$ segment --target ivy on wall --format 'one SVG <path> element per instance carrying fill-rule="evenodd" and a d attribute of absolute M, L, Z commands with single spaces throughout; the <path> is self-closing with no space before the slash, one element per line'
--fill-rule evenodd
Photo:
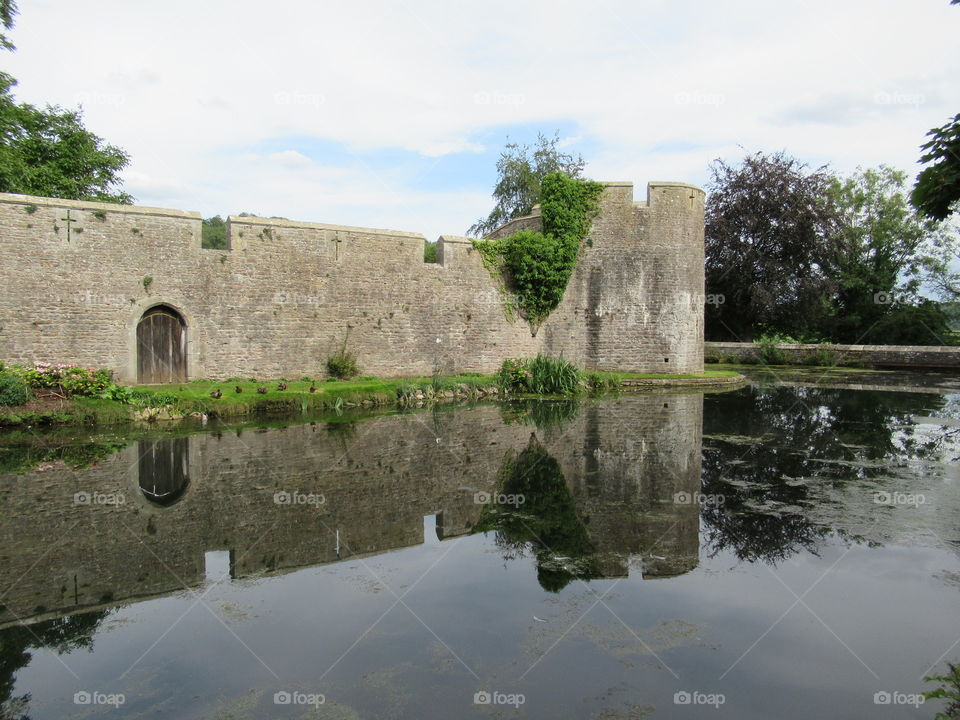
<path fill-rule="evenodd" d="M 552 173 L 542 179 L 540 200 L 543 232 L 524 230 L 502 238 L 472 241 L 492 275 L 500 280 L 506 292 L 505 310 L 510 320 L 515 309 L 528 321 L 534 335 L 547 317 L 560 304 L 570 278 L 575 268 L 581 245 L 599 208 L 598 201 L 604 185 L 597 182 L 574 179 L 563 173 Z"/>

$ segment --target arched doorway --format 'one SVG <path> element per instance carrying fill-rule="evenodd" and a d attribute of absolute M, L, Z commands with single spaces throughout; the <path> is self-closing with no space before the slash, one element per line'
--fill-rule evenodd
<path fill-rule="evenodd" d="M 166 507 L 174 504 L 182 498 L 190 484 L 189 469 L 189 446 L 187 437 L 159 440 L 144 440 L 139 442 L 139 463 L 138 481 L 141 491 L 148 501 L 155 505 Z"/>
<path fill-rule="evenodd" d="M 160 305 L 146 311 L 137 325 L 138 383 L 149 384 L 179 382 L 187 380 L 186 325 L 181 315 L 168 306 Z"/>

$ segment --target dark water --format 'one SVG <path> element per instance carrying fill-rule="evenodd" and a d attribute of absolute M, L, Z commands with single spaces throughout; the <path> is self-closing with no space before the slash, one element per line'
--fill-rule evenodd
<path fill-rule="evenodd" d="M 936 686 L 922 680 L 960 659 L 960 403 L 951 379 L 901 377 L 899 391 L 851 389 L 862 377 L 818 387 L 803 377 L 760 379 L 752 386 L 720 394 L 625 395 L 573 404 L 489 405 L 362 418 L 334 418 L 284 427 L 204 428 L 192 435 L 92 436 L 80 442 L 22 432 L 0 445 L 0 696 L 3 718 L 505 718 L 837 718 L 932 717 L 943 704 L 916 705 L 913 695 Z"/>

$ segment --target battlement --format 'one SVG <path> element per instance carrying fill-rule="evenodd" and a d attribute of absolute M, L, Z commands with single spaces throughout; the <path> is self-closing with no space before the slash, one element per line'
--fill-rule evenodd
<path fill-rule="evenodd" d="M 366 374 L 410 375 L 444 371 L 494 371 L 505 357 L 558 353 L 588 368 L 682 373 L 702 371 L 703 241 L 703 191 L 682 183 L 649 183 L 646 202 L 633 201 L 633 182 L 605 182 L 600 207 L 563 300 L 535 338 L 524 321 L 505 314 L 500 281 L 491 277 L 469 239 L 445 234 L 438 242 L 438 263 L 423 263 L 424 236 L 420 233 L 271 218 L 229 216 L 227 251 L 201 248 L 201 215 L 179 210 L 0 194 L 0 360 L 8 362 L 57 361 L 109 367 L 126 383 L 145 379 L 138 355 L 138 328 L 145 315 L 160 307 L 181 329 L 177 378 L 249 376 L 291 377 L 321 373 L 327 356 L 346 342 Z M 542 226 L 538 213 L 511 221 L 491 236 Z"/>

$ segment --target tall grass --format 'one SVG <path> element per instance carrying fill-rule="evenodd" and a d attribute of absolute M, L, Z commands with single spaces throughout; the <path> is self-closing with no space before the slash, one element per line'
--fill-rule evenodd
<path fill-rule="evenodd" d="M 569 361 L 561 357 L 554 357 L 540 353 L 533 359 L 518 359 L 505 361 L 500 373 L 500 380 L 503 385 L 514 392 L 530 393 L 544 395 L 567 395 L 576 393 L 582 390 L 584 385 L 584 376 L 582 371 Z"/>

